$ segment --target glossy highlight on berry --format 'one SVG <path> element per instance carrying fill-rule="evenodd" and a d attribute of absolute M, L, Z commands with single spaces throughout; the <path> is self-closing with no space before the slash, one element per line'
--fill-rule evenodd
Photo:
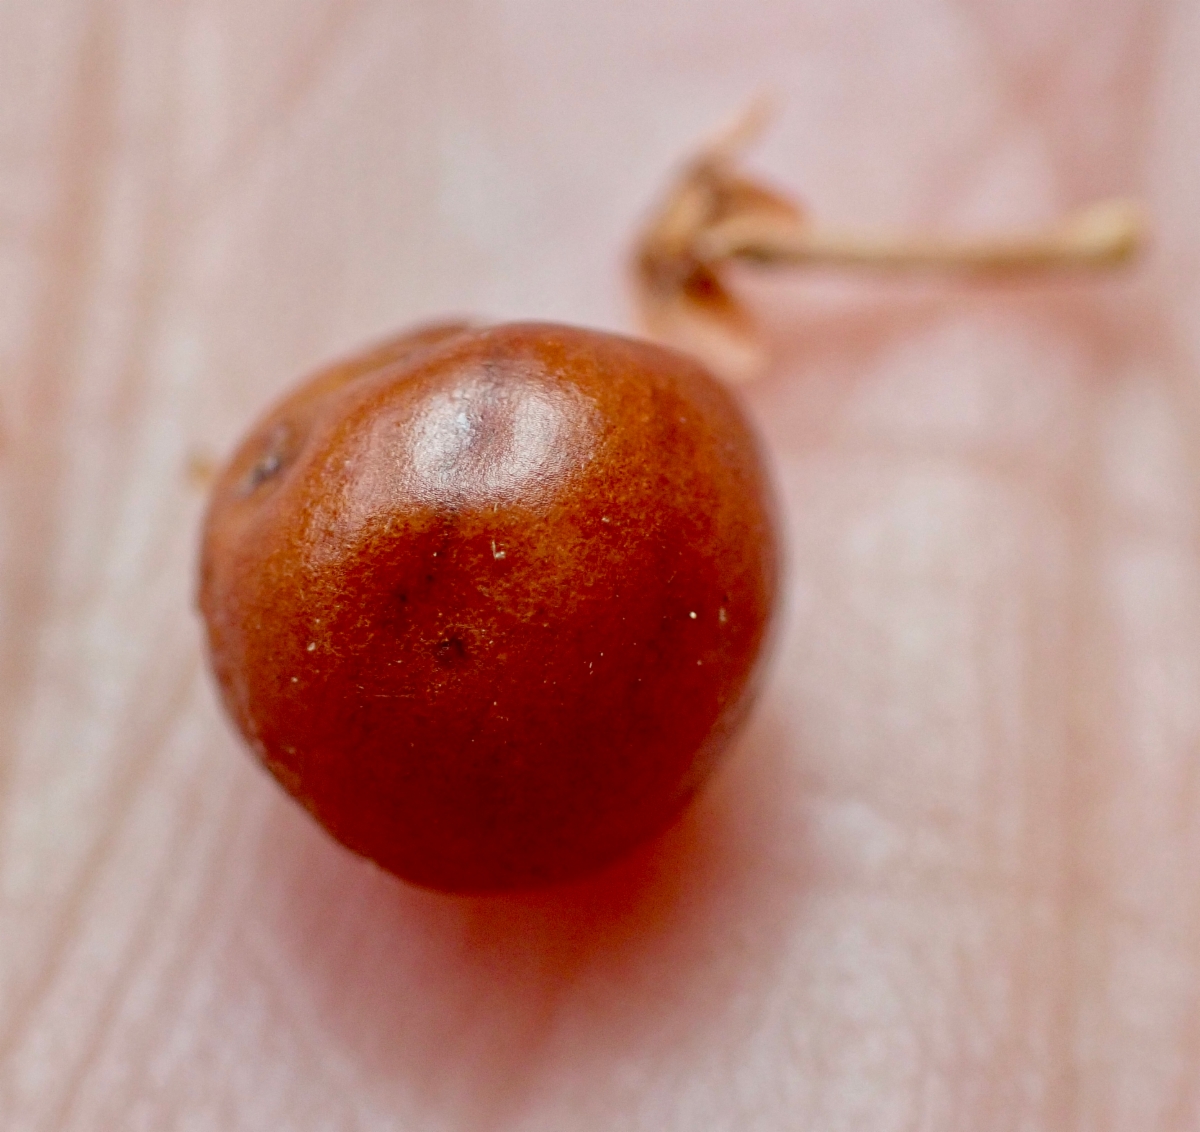
<path fill-rule="evenodd" d="M 776 602 L 779 566 L 773 503 L 756 440 L 732 394 L 685 356 L 631 338 L 532 322 L 481 328 L 450 323 L 421 329 L 316 375 L 276 406 L 245 440 L 215 485 L 204 528 L 199 595 L 214 673 L 228 712 L 264 765 L 338 840 L 406 880 L 445 891 L 496 891 L 557 882 L 600 868 L 666 828 L 702 785 L 750 707 Z"/>

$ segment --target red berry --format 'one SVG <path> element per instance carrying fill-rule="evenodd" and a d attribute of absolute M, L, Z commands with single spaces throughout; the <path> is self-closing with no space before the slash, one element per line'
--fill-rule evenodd
<path fill-rule="evenodd" d="M 454 325 L 425 329 L 314 377 L 273 410 L 244 442 L 215 487 L 204 530 L 200 593 L 214 670 L 228 710 L 270 772 L 340 841 L 403 878 L 440 890 L 481 891 L 538 885 L 593 871 L 663 829 L 695 794 L 748 708 L 759 654 L 776 599 L 778 540 L 756 441 L 730 393 L 684 356 L 622 337 L 552 325 L 518 324 L 474 330 Z"/>

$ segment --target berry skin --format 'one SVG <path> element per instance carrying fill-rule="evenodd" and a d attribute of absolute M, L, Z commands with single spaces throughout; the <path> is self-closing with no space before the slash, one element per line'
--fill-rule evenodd
<path fill-rule="evenodd" d="M 272 410 L 243 443 L 215 485 L 204 528 L 199 596 L 214 672 L 227 709 L 265 766 L 338 840 L 404 879 L 445 891 L 496 891 L 557 882 L 595 870 L 666 828 L 702 784 L 749 707 L 776 597 L 779 558 L 773 508 L 756 441 L 731 394 L 695 363 L 669 350 L 612 335 L 543 323 L 475 329 L 455 324 L 425 328 L 315 376 Z"/>

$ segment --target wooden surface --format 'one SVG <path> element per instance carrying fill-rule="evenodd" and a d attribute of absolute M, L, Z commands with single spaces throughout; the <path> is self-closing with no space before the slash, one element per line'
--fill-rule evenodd
<path fill-rule="evenodd" d="M 0 1123 L 7 1132 L 352 1130 L 1127 1132 L 1200 1129 L 1200 577 L 1198 568 L 1200 16 L 1196 5 L 1098 0 L 656 0 L 655 4 L 540 0 L 0 0 Z M 986 289 L 816 278 L 751 286 L 781 359 L 746 395 L 770 447 L 786 508 L 791 567 L 788 614 L 769 691 L 736 757 L 700 805 L 656 849 L 588 884 L 524 899 L 452 900 L 401 887 L 333 846 L 251 765 L 220 714 L 201 659 L 191 591 L 202 476 L 264 404 L 312 365 L 431 314 L 539 317 L 629 328 L 622 256 L 638 220 L 678 153 L 763 86 L 776 91 L 783 113 L 757 164 L 831 221 L 957 230 L 1025 224 L 1113 191 L 1142 193 L 1155 213 L 1157 244 L 1142 269 L 1123 280 Z"/>

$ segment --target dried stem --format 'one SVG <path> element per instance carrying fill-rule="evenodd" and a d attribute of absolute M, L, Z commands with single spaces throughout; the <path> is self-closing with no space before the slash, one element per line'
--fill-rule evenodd
<path fill-rule="evenodd" d="M 1118 198 L 1096 203 L 1068 216 L 1048 231 L 1022 236 L 999 236 L 968 239 L 946 239 L 862 234 L 816 229 L 803 222 L 789 224 L 752 216 L 732 217 L 699 233 L 694 250 L 698 259 L 713 264 L 736 259 L 764 265 L 822 265 L 875 268 L 888 270 L 909 269 L 960 271 L 978 274 L 1112 268 L 1132 259 L 1141 245 L 1145 226 L 1141 210 L 1132 201 Z"/>
<path fill-rule="evenodd" d="M 637 244 L 636 275 L 642 318 L 651 333 L 696 354 L 731 381 L 750 377 L 765 365 L 765 348 L 752 319 L 722 278 L 725 268 L 734 261 L 767 267 L 828 266 L 889 270 L 918 270 L 994 276 L 1112 268 L 1133 259 L 1144 241 L 1145 221 L 1136 203 L 1120 199 L 1102 201 L 1071 214 L 1041 233 L 963 239 L 870 235 L 821 229 L 787 196 L 739 173 L 735 164 L 742 150 L 759 135 L 769 116 L 768 105 L 761 99 L 688 162 Z"/>

